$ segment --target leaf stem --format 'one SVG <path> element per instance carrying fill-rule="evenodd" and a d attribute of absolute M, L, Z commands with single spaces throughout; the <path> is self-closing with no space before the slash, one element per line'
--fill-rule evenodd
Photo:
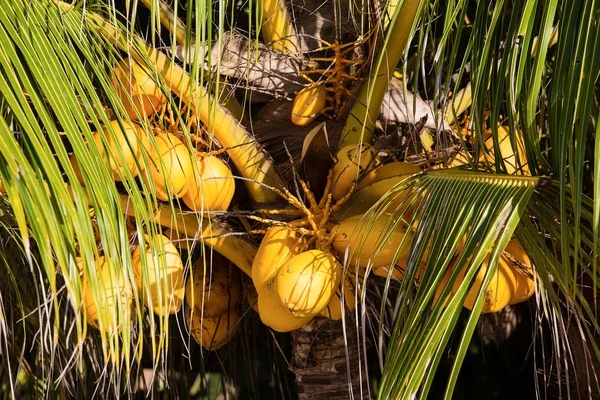
<path fill-rule="evenodd" d="M 401 6 L 392 19 L 391 24 L 383 44 L 384 54 L 379 58 L 368 79 L 368 83 L 362 86 L 350 111 L 342 133 L 340 148 L 352 144 L 371 142 L 381 104 L 394 71 L 405 49 L 414 26 L 426 1 L 422 0 L 404 0 Z"/>

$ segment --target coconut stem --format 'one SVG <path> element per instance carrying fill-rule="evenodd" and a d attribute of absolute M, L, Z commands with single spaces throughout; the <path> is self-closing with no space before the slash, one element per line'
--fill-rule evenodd
<path fill-rule="evenodd" d="M 177 43 L 184 45 L 187 43 L 186 30 L 185 24 L 179 20 L 169 6 L 163 2 L 159 0 L 159 16 L 161 24 L 167 28 L 174 36 Z M 217 83 L 223 86 L 219 93 L 219 102 L 238 120 L 242 120 L 243 116 L 243 108 L 235 97 L 227 95 L 229 91 L 226 85 L 225 79 L 215 79 L 208 81 L 214 91 L 217 91 Z M 142 4 L 152 11 L 153 0 L 141 0 Z M 205 71 L 204 77 L 210 76 L 210 71 Z"/>
<path fill-rule="evenodd" d="M 425 2 L 424 0 L 404 0 L 400 8 L 394 17 L 384 44 L 384 55 L 380 57 L 379 61 L 371 71 L 367 84 L 362 86 L 351 109 L 342 133 L 340 148 L 350 144 L 363 143 L 370 143 L 383 99 L 394 71 L 407 44 L 412 28 L 419 16 Z"/>
<path fill-rule="evenodd" d="M 261 31 L 264 42 L 276 50 L 285 53 L 294 53 L 299 51 L 300 49 L 295 30 L 293 26 L 287 9 L 285 4 L 285 0 L 259 0 L 257 3 L 257 10 L 261 17 L 262 22 Z"/>
<path fill-rule="evenodd" d="M 236 235 L 231 235 L 231 227 L 194 213 L 185 213 L 177 211 L 173 211 L 168 205 L 159 204 L 155 210 L 151 213 L 151 220 L 163 226 L 174 230 L 180 235 L 190 238 L 196 238 L 201 239 L 204 244 L 209 246 L 232 262 L 242 271 L 249 276 L 251 276 L 252 263 L 257 251 L 255 246 L 241 237 Z M 120 201 L 121 207 L 124 213 L 129 216 L 135 217 L 136 213 L 129 200 L 128 196 L 120 194 Z"/>

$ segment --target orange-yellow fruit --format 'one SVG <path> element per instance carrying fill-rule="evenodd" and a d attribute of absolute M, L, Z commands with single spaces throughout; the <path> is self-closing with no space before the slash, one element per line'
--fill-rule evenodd
<path fill-rule="evenodd" d="M 519 268 L 518 269 L 515 265 L 514 269 L 517 276 L 517 287 L 514 295 L 512 299 L 509 304 L 512 305 L 524 302 L 528 300 L 532 297 L 535 292 L 535 284 L 534 279 Z"/>
<path fill-rule="evenodd" d="M 484 304 L 481 313 L 488 313 L 497 312 L 513 302 L 517 293 L 519 284 L 519 273 L 513 266 L 514 262 L 507 255 L 502 254 L 499 260 L 497 269 L 494 274 L 485 292 Z M 472 309 L 474 305 L 486 273 L 488 265 L 488 259 L 485 259 L 479 270 L 463 304 L 467 309 Z M 516 240 L 512 239 L 504 250 L 514 258 L 524 263 L 529 262 L 529 260 Z M 455 293 L 463 280 L 466 272 L 466 265 L 459 273 L 456 280 L 453 285 L 453 293 Z M 523 290 L 528 295 L 530 289 L 527 285 Z M 520 295 L 521 301 L 526 300 L 526 296 Z M 452 266 L 446 275 L 450 275 Z M 517 255 L 512 255 L 514 251 Z"/>
<path fill-rule="evenodd" d="M 83 310 L 86 315 L 88 323 L 95 328 L 111 334 L 118 333 L 121 331 L 123 325 L 131 322 L 131 309 L 133 302 L 131 288 L 123 275 L 123 272 L 118 269 L 114 269 L 112 265 L 103 255 L 96 260 L 96 277 L 94 281 L 97 286 L 98 303 L 95 302 L 92 286 L 89 277 L 84 274 L 83 283 Z"/>
<path fill-rule="evenodd" d="M 156 193 L 156 197 L 161 200 L 168 201 L 170 196 L 181 198 L 188 190 L 190 186 L 189 181 L 193 176 L 193 159 L 191 154 L 187 147 L 176 136 L 165 133 L 160 133 L 155 136 L 156 146 L 152 144 L 149 145 L 148 153 L 150 158 L 147 169 L 150 176 L 153 182 Z"/>
<path fill-rule="evenodd" d="M 296 125 L 301 126 L 305 126 L 307 125 L 320 115 L 320 114 L 326 106 L 326 92 L 323 83 L 317 83 L 306 87 L 299 91 L 294 100 L 292 110 L 291 121 Z"/>
<path fill-rule="evenodd" d="M 98 149 L 102 158 L 112 171 L 113 179 L 120 181 L 120 174 L 124 175 L 127 170 L 131 173 L 133 177 L 138 176 L 138 168 L 136 164 L 139 160 L 141 152 L 140 150 L 141 144 L 145 139 L 146 135 L 143 129 L 137 125 L 123 121 L 123 130 L 117 120 L 111 121 L 110 126 L 114 133 L 114 139 L 107 126 L 100 131 L 93 134 L 94 143 Z M 83 183 L 81 171 L 74 155 L 70 157 L 71 164 L 79 181 Z M 102 141 L 102 137 L 106 137 L 107 147 L 105 147 Z M 117 149 L 121 149 L 122 157 L 119 156 Z"/>
<path fill-rule="evenodd" d="M 340 320 L 342 317 L 342 307 L 345 307 L 345 313 L 351 312 L 355 309 L 357 301 L 356 285 L 355 279 L 352 275 L 348 275 L 344 280 L 343 285 L 343 292 L 338 289 L 336 293 L 332 297 L 327 305 L 320 313 L 321 316 L 334 320 Z M 344 297 L 344 303 L 340 300 Z"/>
<path fill-rule="evenodd" d="M 231 171 L 225 163 L 215 156 L 201 157 L 197 155 L 196 157 L 198 173 L 188 180 L 189 188 L 187 192 L 182 198 L 183 202 L 191 209 L 197 212 L 224 211 L 228 209 L 234 194 L 235 188 L 235 182 Z"/>
<path fill-rule="evenodd" d="M 197 310 L 192 311 L 189 307 L 186 311 L 186 318 L 192 336 L 196 342 L 205 348 L 210 351 L 214 351 L 222 347 L 232 339 L 239 328 L 240 313 L 237 307 L 233 307 L 221 315 L 214 317 L 207 317 Z"/>
<path fill-rule="evenodd" d="M 181 258 L 175 246 L 164 235 L 156 235 L 152 238 L 147 237 L 145 249 L 142 253 L 142 247 L 135 248 L 132 257 L 134 274 L 138 290 L 142 296 L 143 302 L 157 314 L 162 316 L 178 312 L 182 305 L 185 291 L 184 268 Z M 142 257 L 146 259 L 146 274 L 143 273 L 144 269 Z"/>
<path fill-rule="evenodd" d="M 207 262 L 206 269 L 202 258 L 195 263 L 192 276 L 188 280 L 186 285 L 185 296 L 188 306 L 202 312 L 205 317 L 215 317 L 222 314 L 228 309 L 238 304 L 241 297 L 241 284 L 238 269 L 230 265 L 229 261 L 219 254 L 212 253 L 212 265 Z"/>
<path fill-rule="evenodd" d="M 316 315 L 327 306 L 342 278 L 342 267 L 331 253 L 318 250 L 308 250 L 290 258 L 279 270 L 276 277 L 278 293 L 282 303 L 294 316 L 303 317 L 310 317 Z"/>
<path fill-rule="evenodd" d="M 523 166 L 522 171 L 518 169 L 518 167 L 515 155 L 515 151 L 511 144 L 509 128 L 505 126 L 500 126 L 498 129 L 498 137 L 501 157 L 504 161 L 507 174 L 517 174 L 530 175 L 530 171 L 528 166 L 522 133 L 518 130 L 514 131 L 517 150 L 520 162 Z M 493 138 L 491 132 L 486 137 L 485 145 L 489 152 L 487 159 L 493 165 L 495 165 L 495 152 Z M 484 161 L 486 156 L 482 153 L 480 161 Z"/>
<path fill-rule="evenodd" d="M 485 292 L 484 304 L 481 313 L 490 313 L 499 311 L 508 305 L 513 297 L 516 290 L 517 282 L 517 278 L 513 270 L 501 259 L 497 269 Z M 463 306 L 471 310 L 474 305 L 480 288 L 486 273 L 488 264 L 486 259 L 482 265 L 468 293 Z M 461 271 L 459 277 L 464 277 L 464 272 Z"/>
<path fill-rule="evenodd" d="M 367 144 L 352 145 L 352 144 L 342 148 L 337 154 L 337 163 L 333 166 L 332 185 L 332 196 L 334 200 L 338 200 L 345 196 L 350 190 L 354 182 L 358 179 L 360 175 L 366 168 L 373 167 L 377 162 L 377 151 L 371 146 Z"/>
<path fill-rule="evenodd" d="M 375 169 L 359 182 L 358 188 L 369 192 L 369 197 L 378 200 L 388 193 L 391 189 L 405 181 L 409 177 L 422 171 L 419 167 L 409 163 L 401 162 L 393 162 L 381 166 Z M 396 193 L 391 203 L 388 207 L 386 211 L 392 213 L 404 210 L 413 200 L 417 194 L 411 194 L 412 188 L 407 188 Z M 419 197 L 411 207 L 407 209 L 403 219 L 408 221 L 412 216 L 416 207 L 422 199 Z"/>
<path fill-rule="evenodd" d="M 259 315 L 262 322 L 267 326 L 278 332 L 289 332 L 303 326 L 312 320 L 313 316 L 305 317 L 299 317 L 295 316 L 284 306 L 279 297 L 277 285 L 277 280 L 273 279 L 265 284 L 262 289 L 258 294 L 258 301 L 257 306 Z"/>
<path fill-rule="evenodd" d="M 520 244 L 516 239 L 512 239 L 508 244 L 504 251 L 509 255 L 503 254 L 502 258 L 513 270 L 517 278 L 517 286 L 513 297 L 509 303 L 511 305 L 517 304 L 526 301 L 534 295 L 535 291 L 535 281 L 531 278 L 535 275 L 535 271 L 533 270 L 531 261 Z M 530 274 L 527 274 L 520 268 L 524 268 Z"/>
<path fill-rule="evenodd" d="M 366 221 L 361 221 L 363 215 L 357 215 L 342 221 L 332 244 L 340 260 L 345 260 L 347 250 L 350 270 L 354 268 L 357 262 L 361 268 L 367 268 L 370 262 L 373 267 L 388 267 L 394 263 L 401 263 L 407 258 L 413 235 L 407 224 L 402 220 L 398 221 L 389 214 L 383 213 L 372 222 Z M 393 260 L 397 252 L 399 252 L 397 259 Z M 399 247 L 406 236 L 401 249 Z"/>
<path fill-rule="evenodd" d="M 377 167 L 358 183 L 357 189 L 360 189 L 372 183 L 388 178 L 404 176 L 404 179 L 411 175 L 421 172 L 421 169 L 417 166 L 410 163 L 402 162 L 392 162 Z M 399 183 L 400 181 L 395 183 Z"/>
<path fill-rule="evenodd" d="M 252 278 L 254 286 L 258 291 L 262 290 L 263 285 L 275 277 L 280 267 L 294 255 L 298 254 L 304 250 L 304 239 L 300 238 L 297 232 L 288 228 L 279 226 L 273 226 L 268 228 L 261 242 L 253 262 L 252 271 Z"/>
<path fill-rule="evenodd" d="M 114 74 L 112 78 L 112 83 L 116 90 L 117 94 L 122 102 L 128 115 L 132 120 L 136 120 L 150 116 L 156 112 L 166 101 L 166 97 L 143 67 L 129 57 L 120 61 L 114 69 Z"/>

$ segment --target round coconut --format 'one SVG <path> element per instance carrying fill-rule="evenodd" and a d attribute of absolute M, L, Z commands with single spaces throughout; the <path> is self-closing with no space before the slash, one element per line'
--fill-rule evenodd
<path fill-rule="evenodd" d="M 193 176 L 193 157 L 185 144 L 180 139 L 173 135 L 166 133 L 158 133 L 155 137 L 156 147 L 153 143 L 149 144 L 148 154 L 150 159 L 148 163 L 147 172 L 153 182 L 156 196 L 160 200 L 167 201 L 172 196 L 176 198 L 180 198 L 185 195 L 190 187 L 190 180 Z"/>
<path fill-rule="evenodd" d="M 282 304 L 296 317 L 309 317 L 317 315 L 325 308 L 334 294 L 342 278 L 342 267 L 331 253 L 318 250 L 309 250 L 292 257 L 280 268 L 276 277 L 278 294 Z"/>
<path fill-rule="evenodd" d="M 185 289 L 184 268 L 181 258 L 175 246 L 164 236 L 159 234 L 152 237 L 147 237 L 144 249 L 140 246 L 135 249 L 132 256 L 134 274 L 138 290 L 143 297 L 144 304 L 158 315 L 164 316 L 169 314 L 173 314 L 179 311 L 183 302 Z"/>
<path fill-rule="evenodd" d="M 183 202 L 192 210 L 197 212 L 226 211 L 229 207 L 235 191 L 235 182 L 231 171 L 227 165 L 217 157 L 213 156 L 203 157 L 196 154 L 196 160 L 198 171 L 189 182 L 189 189 L 186 194 L 182 197 Z"/>
<path fill-rule="evenodd" d="M 125 111 L 132 120 L 138 120 L 146 118 L 157 112 L 162 104 L 166 103 L 166 97 L 152 78 L 148 73 L 146 69 L 141 66 L 134 60 L 130 58 L 122 59 L 115 67 L 112 82 L 116 91 L 125 108 Z"/>

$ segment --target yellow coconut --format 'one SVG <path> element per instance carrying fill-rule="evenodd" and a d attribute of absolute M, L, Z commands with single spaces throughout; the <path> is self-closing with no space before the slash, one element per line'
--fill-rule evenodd
<path fill-rule="evenodd" d="M 205 317 L 216 317 L 232 307 L 236 306 L 239 302 L 241 297 L 241 284 L 238 269 L 230 265 L 229 260 L 216 253 L 212 253 L 212 262 L 204 264 L 204 259 L 200 258 L 195 264 L 193 268 L 193 273 L 186 285 L 185 296 L 188 306 L 202 312 Z"/>
<path fill-rule="evenodd" d="M 131 315 L 127 315 L 131 310 L 133 300 L 130 286 L 120 269 L 116 269 L 103 255 L 96 260 L 96 277 L 93 279 L 97 288 L 98 303 L 95 302 L 92 286 L 89 277 L 84 274 L 83 283 L 83 310 L 86 315 L 88 323 L 95 328 L 111 334 L 117 333 L 121 331 L 123 325 L 130 322 Z"/>
<path fill-rule="evenodd" d="M 338 200 L 345 196 L 350 190 L 352 185 L 359 177 L 362 172 L 367 168 L 374 167 L 377 163 L 377 151 L 371 146 L 367 144 L 359 144 L 357 145 L 348 145 L 339 150 L 336 157 L 338 162 L 333 166 L 332 185 L 332 196 L 334 200 Z"/>
<path fill-rule="evenodd" d="M 190 186 L 189 181 L 193 175 L 193 159 L 191 154 L 186 145 L 174 135 L 166 133 L 159 133 L 154 138 L 156 142 L 156 147 L 152 144 L 149 145 L 148 153 L 150 158 L 147 169 L 150 176 L 153 182 L 156 193 L 156 197 L 161 200 L 168 201 L 170 196 L 181 198 L 188 190 Z"/>
<path fill-rule="evenodd" d="M 411 175 L 421 172 L 421 169 L 417 166 L 410 163 L 402 162 L 393 162 L 379 166 L 369 173 L 363 179 L 359 181 L 357 188 L 360 189 L 373 183 L 387 178 L 400 177 L 404 176 L 404 179 Z M 399 183 L 399 181 L 394 183 Z"/>
<path fill-rule="evenodd" d="M 291 120 L 295 125 L 302 126 L 306 126 L 321 114 L 321 113 L 326 106 L 326 92 L 323 83 L 317 83 L 306 87 L 299 91 L 294 100 L 292 108 Z"/>
<path fill-rule="evenodd" d="M 277 280 L 273 279 L 265 284 L 259 293 L 257 306 L 259 315 L 262 322 L 274 330 L 280 332 L 289 332 L 299 328 L 311 321 L 313 317 L 299 317 L 295 316 L 284 306 L 279 297 L 277 285 Z"/>
<path fill-rule="evenodd" d="M 196 342 L 205 348 L 210 351 L 214 351 L 222 347 L 232 339 L 239 328 L 240 315 L 238 307 L 233 307 L 217 317 L 207 317 L 197 310 L 190 309 L 186 309 L 186 319 L 192 336 Z"/>
<path fill-rule="evenodd" d="M 112 81 L 118 95 L 123 104 L 128 115 L 132 120 L 136 120 L 150 116 L 156 112 L 166 101 L 166 97 L 144 68 L 129 57 L 120 61 L 114 69 Z"/>
<path fill-rule="evenodd" d="M 349 275 L 344 279 L 343 286 L 343 293 L 339 289 L 331 299 L 325 308 L 320 313 L 321 316 L 334 320 L 340 320 L 342 317 L 342 307 L 345 307 L 345 313 L 351 312 L 355 309 L 357 301 L 356 296 L 356 288 L 355 277 Z M 342 305 L 342 296 L 344 299 L 344 305 Z"/>
<path fill-rule="evenodd" d="M 387 194 L 394 187 L 401 184 L 409 177 L 417 173 L 422 172 L 420 168 L 412 164 L 403 162 L 393 162 L 381 166 L 375 169 L 359 182 L 358 188 L 362 194 L 368 198 L 378 200 Z M 413 217 L 414 210 L 421 200 L 420 196 L 413 202 L 416 194 L 411 195 L 412 187 L 396 192 L 391 203 L 387 208 L 387 212 L 393 213 L 406 209 L 406 213 L 403 218 L 407 221 Z M 412 203 L 411 207 L 407 206 Z"/>
<path fill-rule="evenodd" d="M 290 258 L 279 270 L 276 277 L 278 293 L 282 303 L 294 316 L 303 317 L 315 316 L 327 306 L 342 278 L 342 267 L 331 253 L 318 250 L 308 250 Z"/>
<path fill-rule="evenodd" d="M 167 237 L 159 234 L 152 238 L 146 237 L 145 250 L 139 247 L 134 250 L 132 257 L 134 274 L 138 290 L 143 297 L 143 302 L 158 315 L 162 316 L 178 312 L 183 302 L 185 286 L 184 275 L 184 267 L 180 256 L 175 247 Z M 142 257 L 146 259 L 146 274 L 143 273 L 144 269 Z"/>
<path fill-rule="evenodd" d="M 518 167 L 515 155 L 515 151 L 511 144 L 509 128 L 505 126 L 499 126 L 498 131 L 499 148 L 507 173 L 510 174 L 515 174 L 530 175 L 530 171 L 528 166 L 522 133 L 518 130 L 514 131 L 516 145 L 520 163 L 523 164 L 522 172 Z M 495 165 L 495 151 L 493 137 L 491 131 L 486 137 L 485 145 L 489 152 L 487 159 L 493 165 Z M 482 152 L 480 161 L 485 161 L 485 156 Z"/>
<path fill-rule="evenodd" d="M 125 174 L 128 169 L 134 178 L 138 173 L 138 168 L 136 164 L 139 160 L 141 152 L 140 148 L 145 139 L 146 134 L 142 128 L 137 125 L 123 121 L 123 129 L 117 120 L 111 121 L 110 126 L 114 133 L 114 139 L 108 127 L 104 127 L 101 131 L 94 133 L 93 138 L 94 142 L 104 161 L 109 167 L 115 180 L 120 181 L 120 174 Z M 71 155 L 70 161 L 76 175 L 80 182 L 83 183 L 81 171 L 74 155 Z M 103 145 L 102 136 L 107 140 L 107 147 Z M 121 149 L 122 157 L 119 156 L 117 149 Z"/>
<path fill-rule="evenodd" d="M 356 215 L 342 221 L 332 244 L 339 258 L 344 260 L 348 250 L 349 264 L 352 271 L 357 262 L 361 268 L 366 268 L 371 263 L 373 267 L 388 267 L 393 264 L 395 255 L 399 249 L 399 253 L 396 262 L 401 263 L 407 258 L 413 234 L 404 221 L 400 220 L 392 230 L 393 225 L 398 221 L 388 213 L 383 213 L 375 219 L 374 223 L 361 221 L 363 215 Z M 398 248 L 406 236 L 401 249 Z"/>
<path fill-rule="evenodd" d="M 497 269 L 492 278 L 485 292 L 484 304 L 482 309 L 482 313 L 490 313 L 499 311 L 508 305 L 514 298 L 517 291 L 518 281 L 518 276 L 517 272 L 513 267 L 514 262 L 506 255 L 502 254 L 499 260 Z M 475 303 L 480 288 L 486 273 L 488 265 L 488 258 L 482 264 L 469 291 L 465 300 L 464 305 L 467 309 L 472 309 Z M 516 239 L 512 239 L 509 243 L 504 251 L 510 252 L 520 248 Z M 458 286 L 463 279 L 466 271 L 466 266 L 460 272 L 456 282 L 454 290 L 456 291 Z"/>
<path fill-rule="evenodd" d="M 2 179 L 0 176 L 0 193 L 6 193 L 6 189 L 2 181 Z"/>
<path fill-rule="evenodd" d="M 508 304 L 512 305 L 524 302 L 528 300 L 532 297 L 535 292 L 535 282 L 532 275 L 527 274 L 521 269 L 517 267 L 513 267 L 514 270 L 517 277 L 517 286 L 513 298 Z"/>
<path fill-rule="evenodd" d="M 509 304 L 515 293 L 517 284 L 517 278 L 513 270 L 504 262 L 500 260 L 498 267 L 489 284 L 485 292 L 484 304 L 481 313 L 489 313 L 498 312 Z M 488 264 L 486 260 L 482 265 L 468 293 L 464 303 L 464 307 L 471 310 L 474 305 L 480 288 L 487 270 Z M 459 278 L 464 277 L 464 272 L 461 271 Z"/>
<path fill-rule="evenodd" d="M 235 182 L 231 171 L 225 163 L 215 156 L 203 157 L 197 155 L 196 157 L 198 172 L 194 177 L 188 180 L 189 188 L 187 192 L 182 198 L 183 202 L 191 209 L 197 212 L 224 211 L 228 209 L 234 194 L 235 188 Z"/>
<path fill-rule="evenodd" d="M 304 250 L 305 241 L 294 231 L 285 227 L 273 226 L 268 228 L 262 240 L 253 262 L 252 271 L 252 279 L 255 287 L 259 292 L 265 283 L 273 279 L 276 275 L 280 267 L 294 255 L 298 254 Z"/>
<path fill-rule="evenodd" d="M 507 264 L 512 268 L 517 278 L 517 286 L 514 295 L 509 304 L 514 305 L 526 301 L 534 295 L 535 291 L 535 283 L 533 278 L 536 274 L 532 267 L 532 264 L 530 259 L 520 244 L 516 239 L 512 239 L 504 250 L 507 254 L 503 253 L 502 257 Z"/>

